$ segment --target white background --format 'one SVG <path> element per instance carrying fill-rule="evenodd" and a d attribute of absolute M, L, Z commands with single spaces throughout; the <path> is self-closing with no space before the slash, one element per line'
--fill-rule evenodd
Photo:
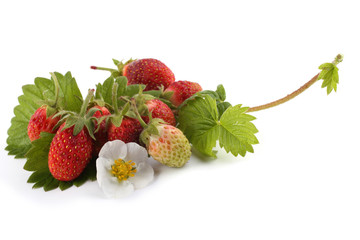
<path fill-rule="evenodd" d="M 0 2 L 1 125 L 1 149 L 6 147 L 7 132 L 22 85 L 33 83 L 35 77 L 49 77 L 51 71 L 65 72 L 70 70 L 76 79 L 83 94 L 107 77 L 109 73 L 90 70 L 89 65 L 112 67 L 112 58 L 122 59 L 150 57 L 160 59 L 174 71 L 177 80 L 187 80 L 199 82 L 206 89 L 215 89 L 220 82 L 225 86 L 230 103 L 254 106 L 278 99 L 295 90 L 315 75 L 320 64 L 331 61 L 340 52 L 346 57 L 340 65 L 340 83 L 337 93 L 328 95 L 319 82 L 297 98 L 276 108 L 254 113 L 260 144 L 256 145 L 254 154 L 247 154 L 245 158 L 235 157 L 219 149 L 218 160 L 206 160 L 193 156 L 188 164 L 182 169 L 157 168 L 155 182 L 125 199 L 106 199 L 96 182 L 89 182 L 79 188 L 74 187 L 63 192 L 56 190 L 45 193 L 42 189 L 33 190 L 26 180 L 31 173 L 22 169 L 25 160 L 16 160 L 5 151 L 0 149 L 0 201 L 1 239 L 74 239 L 78 238 L 111 239 L 360 239 L 360 217 L 359 90 L 360 18 L 358 1 L 278 1 L 194 1 L 33 1 L 14 1 Z"/>

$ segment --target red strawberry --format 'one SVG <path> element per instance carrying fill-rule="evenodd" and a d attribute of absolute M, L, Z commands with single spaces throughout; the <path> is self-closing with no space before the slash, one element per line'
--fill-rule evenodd
<path fill-rule="evenodd" d="M 40 138 L 40 132 L 42 132 L 55 133 L 57 129 L 53 129 L 60 119 L 60 117 L 52 118 L 52 116 L 51 116 L 47 118 L 46 115 L 46 106 L 41 106 L 41 107 L 37 109 L 30 119 L 27 130 L 30 141 L 33 141 L 39 138 Z"/>
<path fill-rule="evenodd" d="M 134 142 L 139 143 L 139 137 L 143 129 L 140 123 L 137 119 L 126 117 L 124 117 L 119 127 L 116 127 L 112 122 L 110 125 L 108 129 L 108 139 L 109 141 L 116 140 L 121 140 L 126 143 L 130 142 Z"/>
<path fill-rule="evenodd" d="M 108 141 L 106 121 L 103 121 L 100 123 L 100 127 L 96 122 L 94 127 L 96 130 L 99 126 L 99 128 L 97 132 L 94 133 L 95 138 L 96 140 L 94 146 L 94 154 L 97 156 L 101 149 L 104 144 Z M 93 117 L 99 118 L 103 116 L 106 116 L 111 114 L 107 108 L 106 107 L 96 106 L 94 107 L 97 108 L 101 110 L 94 113 Z"/>
<path fill-rule="evenodd" d="M 152 118 L 159 118 L 163 120 L 167 123 L 174 126 L 176 125 L 176 122 L 174 114 L 170 108 L 170 107 L 160 100 L 158 99 L 153 99 L 146 102 L 146 106 L 148 107 L 149 112 L 151 112 L 151 113 Z M 141 118 L 147 123 L 149 122 L 149 117 L 145 116 Z"/>
<path fill-rule="evenodd" d="M 93 147 L 92 140 L 87 131 L 84 127 L 75 137 L 73 134 L 74 126 L 73 126 L 62 131 L 65 124 L 64 122 L 52 140 L 48 157 L 48 163 L 49 169 L 53 177 L 61 181 L 70 181 L 78 177 L 83 171 L 89 162 L 92 156 Z"/>
<path fill-rule="evenodd" d="M 173 73 L 165 64 L 158 60 L 150 58 L 147 59 L 142 59 L 136 60 L 130 63 L 125 65 L 122 70 L 123 76 L 126 76 L 128 80 L 128 85 L 133 84 L 145 84 L 146 86 L 145 90 L 158 90 L 162 84 L 165 90 L 169 85 L 175 81 L 175 77 Z"/>
<path fill-rule="evenodd" d="M 187 99 L 196 93 L 200 91 L 202 91 L 202 87 L 197 83 L 188 81 L 177 81 L 173 83 L 167 88 L 166 88 L 165 92 L 168 92 L 173 91 L 173 94 L 170 100 L 173 105 L 177 107 L 180 105 Z"/>

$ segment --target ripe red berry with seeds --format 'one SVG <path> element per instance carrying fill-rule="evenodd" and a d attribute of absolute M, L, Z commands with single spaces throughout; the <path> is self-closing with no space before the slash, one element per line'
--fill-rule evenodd
<path fill-rule="evenodd" d="M 167 123 L 173 126 L 177 125 L 176 124 L 175 116 L 170 107 L 160 100 L 158 99 L 153 99 L 146 102 L 146 106 L 148 107 L 148 110 L 151 114 L 152 118 L 159 118 L 163 120 Z M 142 117 L 147 124 L 149 122 L 149 118 L 146 116 L 144 117 Z"/>
<path fill-rule="evenodd" d="M 189 81 L 177 81 L 173 83 L 167 88 L 166 87 L 165 93 L 168 92 L 172 91 L 173 95 L 171 96 L 170 100 L 173 105 L 177 107 L 180 105 L 187 99 L 196 93 L 202 91 L 202 88 L 198 83 Z"/>
<path fill-rule="evenodd" d="M 149 58 L 143 59 L 136 60 L 124 66 L 122 70 L 123 76 L 126 76 L 128 80 L 128 84 L 145 84 L 146 86 L 145 91 L 150 90 L 158 90 L 162 85 L 166 89 L 169 85 L 175 81 L 175 77 L 173 72 L 163 63 L 156 59 Z"/>
<path fill-rule="evenodd" d="M 93 143 L 91 138 L 85 128 L 80 131 L 80 133 L 75 136 L 73 134 L 74 126 L 66 129 L 62 131 L 64 127 L 65 123 L 64 122 L 57 132 L 52 141 L 50 147 L 48 158 L 48 163 L 49 169 L 54 178 L 61 181 L 70 181 L 76 179 L 83 171 L 91 159 L 93 150 Z"/>
<path fill-rule="evenodd" d="M 100 127 L 95 121 L 95 125 L 94 129 L 99 129 L 94 134 L 96 141 L 95 139 L 94 148 L 94 155 L 97 156 L 100 151 L 100 150 L 104 144 L 108 141 L 107 130 L 107 125 L 106 121 L 102 121 L 100 124 Z M 111 114 L 107 108 L 106 107 L 96 106 L 94 107 L 98 109 L 101 111 L 96 111 L 93 116 L 99 119 L 104 116 L 107 116 Z"/>
<path fill-rule="evenodd" d="M 130 142 L 134 142 L 139 143 L 139 137 L 143 129 L 143 128 L 138 120 L 133 118 L 128 117 L 124 117 L 119 127 L 117 127 L 112 123 L 110 123 L 110 125 L 108 129 L 108 141 L 119 140 L 121 140 L 126 143 Z"/>
<path fill-rule="evenodd" d="M 46 115 L 46 106 L 41 106 L 41 107 L 37 109 L 33 115 L 31 116 L 27 129 L 28 135 L 30 139 L 30 141 L 33 141 L 39 138 L 40 138 L 40 133 L 43 132 L 54 133 L 58 130 L 54 128 L 60 119 L 60 117 L 57 117 L 53 118 L 52 116 L 48 117 Z"/>

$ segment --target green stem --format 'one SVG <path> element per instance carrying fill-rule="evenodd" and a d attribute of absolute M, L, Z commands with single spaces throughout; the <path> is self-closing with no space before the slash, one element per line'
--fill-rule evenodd
<path fill-rule="evenodd" d="M 81 107 L 80 114 L 78 114 L 82 117 L 84 117 L 86 113 L 87 109 L 88 106 L 90 101 L 94 95 L 94 90 L 90 89 L 89 88 L 88 94 L 83 103 Z"/>
<path fill-rule="evenodd" d="M 303 92 L 315 83 L 318 79 L 320 73 L 319 73 L 313 77 L 313 78 L 298 89 L 290 94 L 282 98 L 272 102 L 262 105 L 254 107 L 249 108 L 247 112 L 253 112 L 267 109 L 273 107 L 277 106 L 290 100 L 294 98 Z M 336 65 L 343 61 L 343 56 L 342 54 L 338 54 L 335 58 L 332 64 Z"/>
<path fill-rule="evenodd" d="M 113 72 L 119 71 L 118 70 L 110 68 L 100 67 L 94 66 L 89 67 L 94 70 L 103 70 Z"/>
<path fill-rule="evenodd" d="M 113 85 L 112 92 L 112 99 L 114 110 L 116 116 L 120 115 L 119 109 L 118 108 L 117 99 L 118 83 L 115 82 Z"/>
<path fill-rule="evenodd" d="M 313 77 L 313 78 L 298 89 L 292 93 L 282 98 L 272 102 L 262 105 L 254 107 L 249 108 L 247 112 L 253 112 L 267 109 L 273 107 L 277 106 L 290 100 L 294 98 L 303 92 L 315 83 L 318 79 L 318 77 L 320 73 L 319 73 Z"/>
<path fill-rule="evenodd" d="M 135 99 L 132 99 L 131 102 L 131 106 L 132 106 L 136 116 L 142 127 L 145 128 L 148 126 L 144 121 L 138 111 L 136 104 Z"/>

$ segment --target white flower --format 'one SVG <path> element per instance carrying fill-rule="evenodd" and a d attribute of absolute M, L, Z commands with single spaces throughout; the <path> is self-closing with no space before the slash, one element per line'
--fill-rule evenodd
<path fill-rule="evenodd" d="M 148 159 L 148 154 L 145 148 L 142 147 L 136 143 L 129 143 L 125 144 L 122 140 L 108 141 L 102 148 L 99 154 L 99 157 L 96 162 L 97 174 L 97 180 L 99 185 L 107 197 L 118 198 L 127 196 L 133 192 L 136 189 L 142 188 L 146 186 L 153 180 L 154 174 L 154 170 L 147 161 Z"/>

